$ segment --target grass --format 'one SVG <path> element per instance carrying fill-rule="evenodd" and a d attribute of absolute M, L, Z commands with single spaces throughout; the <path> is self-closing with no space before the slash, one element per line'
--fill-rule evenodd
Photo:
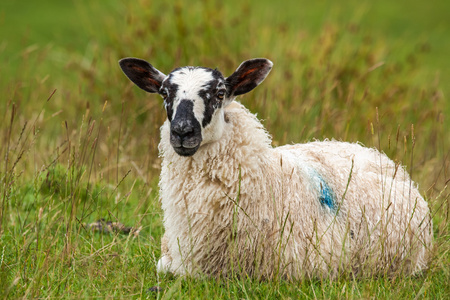
<path fill-rule="evenodd" d="M 408 2 L 408 13 L 402 5 L 383 0 L 376 3 L 351 1 L 337 5 L 333 2 L 301 3 L 294 1 L 275 7 L 271 1 L 202 1 L 195 3 L 156 1 L 109 1 L 107 5 L 88 1 L 65 2 L 49 0 L 25 6 L 14 1 L 0 3 L 0 44 L 2 104 L 0 110 L 0 195 L 0 295 L 4 298 L 356 298 L 419 298 L 444 299 L 450 297 L 449 212 L 450 129 L 448 97 L 450 91 L 447 54 L 450 50 L 447 24 L 441 20 L 450 7 L 447 1 L 439 1 L 433 6 L 422 7 L 417 1 Z M 125 56 L 144 57 L 165 73 L 180 65 L 201 65 L 220 68 L 225 74 L 231 74 L 241 61 L 253 57 L 267 57 L 275 63 L 274 69 L 264 84 L 240 100 L 261 118 L 274 139 L 274 145 L 328 138 L 359 142 L 380 149 L 393 159 L 405 164 L 433 209 L 435 247 L 430 271 L 415 277 L 322 280 L 259 282 L 244 278 L 214 279 L 204 278 L 196 279 L 157 275 L 155 265 L 160 253 L 160 238 L 163 231 L 157 186 L 160 161 L 158 157 L 159 127 L 166 117 L 159 97 L 148 96 L 130 84 L 120 71 L 116 61 Z M 102 218 L 142 229 L 138 238 L 114 232 L 103 234 L 89 230 L 86 225 Z M 152 286 L 160 286 L 160 292 L 148 291 Z"/>

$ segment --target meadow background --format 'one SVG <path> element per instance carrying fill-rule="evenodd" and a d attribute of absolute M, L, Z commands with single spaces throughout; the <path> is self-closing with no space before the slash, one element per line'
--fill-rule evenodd
<path fill-rule="evenodd" d="M 450 299 L 450 194 L 448 186 L 450 178 L 450 2 L 446 0 L 428 1 L 283 1 L 254 0 L 152 1 L 148 0 L 70 1 L 48 0 L 33 1 L 2 0 L 0 6 L 0 297 L 5 298 L 252 298 L 368 298 L 415 298 Z M 239 100 L 257 114 L 272 135 L 274 145 L 329 138 L 361 143 L 384 151 L 393 159 L 404 164 L 431 205 L 434 223 L 435 243 L 430 269 L 419 276 L 362 279 L 340 278 L 329 280 L 259 282 L 244 278 L 212 279 L 179 278 L 157 275 L 155 265 L 160 253 L 160 238 L 163 232 L 157 185 L 160 168 L 157 148 L 160 126 L 166 117 L 160 97 L 146 94 L 132 85 L 119 69 L 117 60 L 130 56 L 144 58 L 165 73 L 180 65 L 200 65 L 219 69 L 226 75 L 231 74 L 241 61 L 255 57 L 267 57 L 275 63 L 272 72 L 259 88 Z M 93 232 L 86 224 L 102 219 L 141 229 L 139 236 Z"/>

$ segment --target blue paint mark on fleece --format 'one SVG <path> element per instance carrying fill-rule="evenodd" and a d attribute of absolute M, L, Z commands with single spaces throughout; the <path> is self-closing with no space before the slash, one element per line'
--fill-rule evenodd
<path fill-rule="evenodd" d="M 319 200 L 322 206 L 326 206 L 327 207 L 331 210 L 336 210 L 337 208 L 336 201 L 336 197 L 334 192 L 331 188 L 317 171 L 311 168 L 309 168 L 308 172 L 311 177 L 313 183 L 318 193 Z"/>
<path fill-rule="evenodd" d="M 323 179 L 318 173 L 317 175 L 320 182 L 319 199 L 321 204 L 327 206 L 332 210 L 336 210 L 336 205 L 335 196 L 333 191 L 331 188 Z"/>

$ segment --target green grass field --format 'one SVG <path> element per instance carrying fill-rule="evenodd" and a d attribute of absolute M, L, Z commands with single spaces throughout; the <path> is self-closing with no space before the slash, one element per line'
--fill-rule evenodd
<path fill-rule="evenodd" d="M 450 299 L 450 293 L 450 117 L 450 72 L 449 1 L 439 0 L 426 4 L 421 1 L 287 1 L 283 2 L 244 0 L 187 2 L 183 1 L 68 1 L 46 0 L 29 2 L 9 0 L 0 2 L 0 181 L 0 296 L 5 299 L 58 298 L 201 298 L 208 299 L 231 298 L 295 299 L 322 298 Z M 155 265 L 160 254 L 160 240 L 163 230 L 157 183 L 160 169 L 158 156 L 159 128 L 166 117 L 160 97 L 148 95 L 132 85 L 120 70 L 117 61 L 126 56 L 144 57 L 164 73 L 182 65 L 201 65 L 221 69 L 225 75 L 231 74 L 241 61 L 254 57 L 266 57 L 274 61 L 274 69 L 259 88 L 239 100 L 257 114 L 272 135 L 274 145 L 328 138 L 356 142 L 379 149 L 406 166 L 432 208 L 435 242 L 430 268 L 425 274 L 409 277 L 294 281 L 260 282 L 247 278 L 208 279 L 180 278 L 157 274 Z M 139 236 L 93 232 L 86 225 L 102 218 L 141 229 Z M 157 285 L 159 291 L 149 290 Z"/>

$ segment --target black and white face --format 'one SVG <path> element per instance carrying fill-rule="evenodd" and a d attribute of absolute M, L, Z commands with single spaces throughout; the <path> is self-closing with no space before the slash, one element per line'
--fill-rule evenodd
<path fill-rule="evenodd" d="M 163 81 L 159 91 L 160 95 L 163 97 L 168 119 L 170 123 L 170 142 L 174 149 L 179 155 L 186 156 L 191 156 L 197 151 L 200 145 L 214 141 L 217 137 L 217 132 L 221 132 L 220 124 L 216 124 L 217 118 L 222 119 L 219 115 L 223 113 L 222 107 L 226 101 L 226 91 L 225 80 L 223 76 L 219 71 L 206 68 L 196 67 L 186 67 L 173 70 Z M 219 127 L 211 131 L 209 127 L 214 126 Z"/>
<path fill-rule="evenodd" d="M 176 69 L 166 76 L 144 60 L 133 58 L 125 58 L 119 62 L 122 69 L 129 79 L 145 91 L 152 93 L 158 93 L 164 98 L 164 104 L 170 124 L 170 143 L 176 153 L 182 156 L 193 156 L 202 145 L 216 141 L 221 137 L 225 126 L 224 109 L 236 96 L 249 92 L 263 81 L 272 68 L 272 63 L 266 59 L 254 59 L 246 61 L 230 76 L 226 78 L 217 70 L 200 67 L 184 67 Z"/>

